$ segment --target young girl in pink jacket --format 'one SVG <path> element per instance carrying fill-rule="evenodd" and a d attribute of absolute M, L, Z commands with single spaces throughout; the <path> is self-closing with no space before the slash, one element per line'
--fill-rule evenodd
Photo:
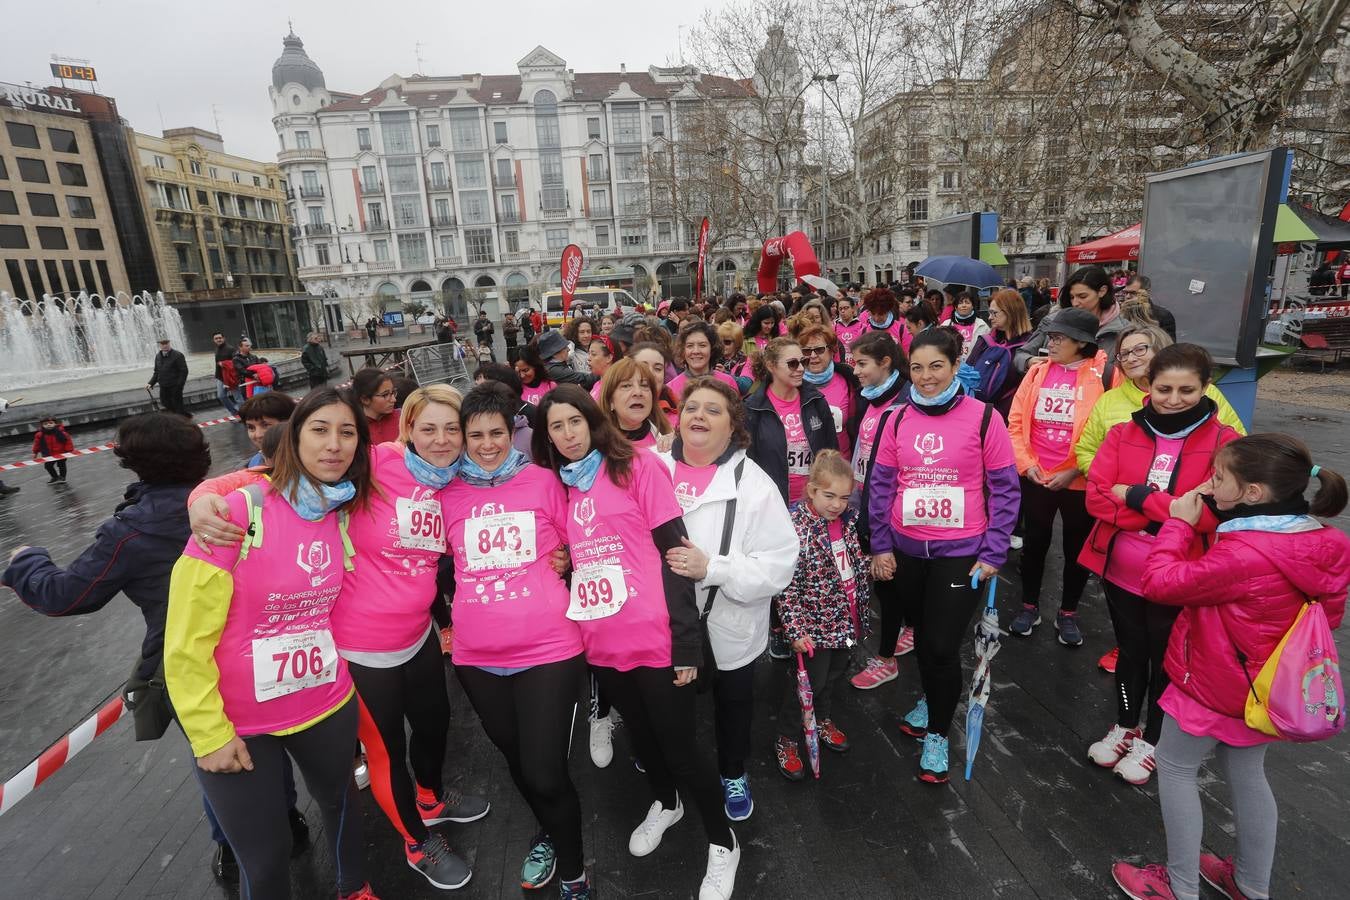
<path fill-rule="evenodd" d="M 1165 664 L 1171 683 L 1159 701 L 1166 715 L 1155 757 L 1168 850 L 1167 865 L 1136 866 L 1119 861 L 1113 868 L 1114 879 L 1129 898 L 1198 899 L 1200 876 L 1229 898 L 1267 898 L 1276 842 L 1277 806 L 1264 772 L 1265 750 L 1272 738 L 1245 725 L 1243 712 L 1252 683 L 1308 599 L 1322 603 L 1332 629 L 1341 624 L 1350 580 L 1350 537 L 1314 518 L 1337 516 L 1347 505 L 1346 481 L 1338 474 L 1314 464 L 1304 443 L 1285 434 L 1259 434 L 1238 439 L 1216 450 L 1213 480 L 1175 500 L 1142 572 L 1143 593 L 1154 602 L 1183 607 L 1170 638 Z M 1204 827 L 1196 773 L 1210 752 L 1215 751 L 1232 792 L 1237 838 L 1236 859 L 1200 853 Z M 1196 525 L 1206 506 L 1220 520 L 1216 542 L 1199 559 L 1191 558 Z M 1311 504 L 1304 496 L 1311 478 L 1319 482 Z"/>

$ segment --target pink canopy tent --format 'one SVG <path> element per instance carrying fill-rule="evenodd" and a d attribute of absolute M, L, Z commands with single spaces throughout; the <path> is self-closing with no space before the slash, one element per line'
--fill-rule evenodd
<path fill-rule="evenodd" d="M 1141 224 L 1136 224 L 1111 235 L 1081 244 L 1069 247 L 1066 253 L 1066 259 L 1069 264 L 1106 262 L 1137 261 L 1139 256 L 1141 232 Z"/>

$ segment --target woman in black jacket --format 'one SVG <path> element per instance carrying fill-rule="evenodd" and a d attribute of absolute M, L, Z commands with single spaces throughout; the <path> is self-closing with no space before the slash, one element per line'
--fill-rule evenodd
<path fill-rule="evenodd" d="M 745 400 L 751 443 L 748 454 L 774 481 L 786 502 L 792 504 L 802 497 L 814 455 L 824 449 L 838 449 L 838 439 L 829 405 L 821 391 L 803 382 L 805 364 L 800 345 L 792 338 L 774 338 L 764 349 L 756 374 L 762 386 Z"/>

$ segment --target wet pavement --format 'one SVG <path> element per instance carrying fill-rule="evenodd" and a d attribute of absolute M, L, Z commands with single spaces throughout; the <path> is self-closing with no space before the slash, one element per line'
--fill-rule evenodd
<path fill-rule="evenodd" d="M 820 782 L 786 783 L 771 758 L 775 710 L 789 681 L 781 663 L 760 662 L 751 780 L 756 814 L 734 828 L 744 849 L 736 897 L 1096 898 L 1118 896 L 1108 871 L 1114 858 L 1160 861 L 1166 852 L 1154 785 L 1134 789 L 1088 762 L 1084 751 L 1113 721 L 1112 679 L 1094 665 L 1112 641 L 1104 604 L 1094 584 L 1081 606 L 1087 641 L 1079 650 L 1060 647 L 1048 623 L 1028 639 L 1009 638 L 995 662 L 994 691 L 974 781 L 933 788 L 913 779 L 918 747 L 895 727 L 919 693 L 914 658 L 902 658 L 900 679 L 866 694 L 845 686 L 834 716 L 854 747 L 846 756 L 825 755 Z M 136 744 L 124 719 L 0 820 L 0 896 L 37 900 L 79 898 L 226 897 L 207 871 L 211 847 L 185 741 L 173 730 L 157 743 Z M 7 779 L 110 696 L 126 676 L 144 628 L 136 609 L 120 597 L 94 616 L 46 620 L 0 588 L 0 779 Z M 584 717 L 576 730 L 571 769 L 582 795 L 588 866 L 601 897 L 696 897 L 707 853 L 695 815 L 669 831 L 659 851 L 641 860 L 628 856 L 627 837 L 649 804 L 644 779 L 630 765 L 622 727 L 617 731 L 615 763 L 603 771 L 590 764 Z M 1282 817 L 1272 890 L 1276 897 L 1345 897 L 1339 870 L 1350 848 L 1350 735 L 1326 743 L 1272 746 L 1267 765 Z M 454 711 L 446 771 L 453 784 L 491 797 L 494 811 L 480 823 L 445 827 L 451 843 L 476 869 L 463 897 L 520 897 L 517 874 L 535 825 L 450 672 Z M 44 544 L 63 564 L 75 556 L 118 500 L 128 477 L 111 452 L 71 461 L 69 483 L 50 487 L 40 466 L 5 475 L 23 492 L 0 500 L 0 559 L 21 544 Z M 1258 429 L 1290 431 L 1309 442 L 1319 463 L 1350 472 L 1350 416 L 1268 398 L 1258 412 Z M 397 838 L 366 792 L 362 796 L 371 880 L 385 899 L 440 896 L 404 864 Z M 301 790 L 316 846 L 292 865 L 295 897 L 332 897 L 332 865 L 317 814 Z M 1234 847 L 1229 795 L 1218 773 L 1202 771 L 1207 848 L 1226 856 Z M 217 473 L 233 467 L 249 450 L 240 425 L 208 428 Z M 1005 624 L 1018 596 L 1015 562 L 1005 568 L 1000 595 Z M 0 444 L 0 462 L 26 457 L 24 444 Z M 701 732 L 711 746 L 710 698 L 703 699 Z M 75 437 L 81 447 L 109 436 L 92 430 Z M 964 752 L 959 713 L 952 762 Z M 1052 557 L 1048 584 L 1054 584 L 1060 561 Z"/>

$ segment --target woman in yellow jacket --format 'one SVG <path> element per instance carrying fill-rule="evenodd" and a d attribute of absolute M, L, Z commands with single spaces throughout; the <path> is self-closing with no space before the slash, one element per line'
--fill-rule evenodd
<path fill-rule="evenodd" d="M 1034 364 L 1013 398 L 1008 425 L 1022 487 L 1022 507 L 1025 529 L 1022 563 L 1023 607 L 1009 627 L 1014 634 L 1027 637 L 1041 621 L 1039 611 L 1040 593 L 1056 515 L 1061 518 L 1064 571 L 1060 608 L 1055 621 L 1059 643 L 1074 648 L 1084 642 L 1076 610 L 1090 573 L 1076 561 L 1093 523 L 1085 505 L 1086 482 L 1073 451 L 1091 410 L 1103 392 L 1102 375 L 1105 359 L 1095 343 L 1099 324 L 1092 313 L 1072 307 L 1060 310 L 1047 337 L 1048 361 Z"/>

